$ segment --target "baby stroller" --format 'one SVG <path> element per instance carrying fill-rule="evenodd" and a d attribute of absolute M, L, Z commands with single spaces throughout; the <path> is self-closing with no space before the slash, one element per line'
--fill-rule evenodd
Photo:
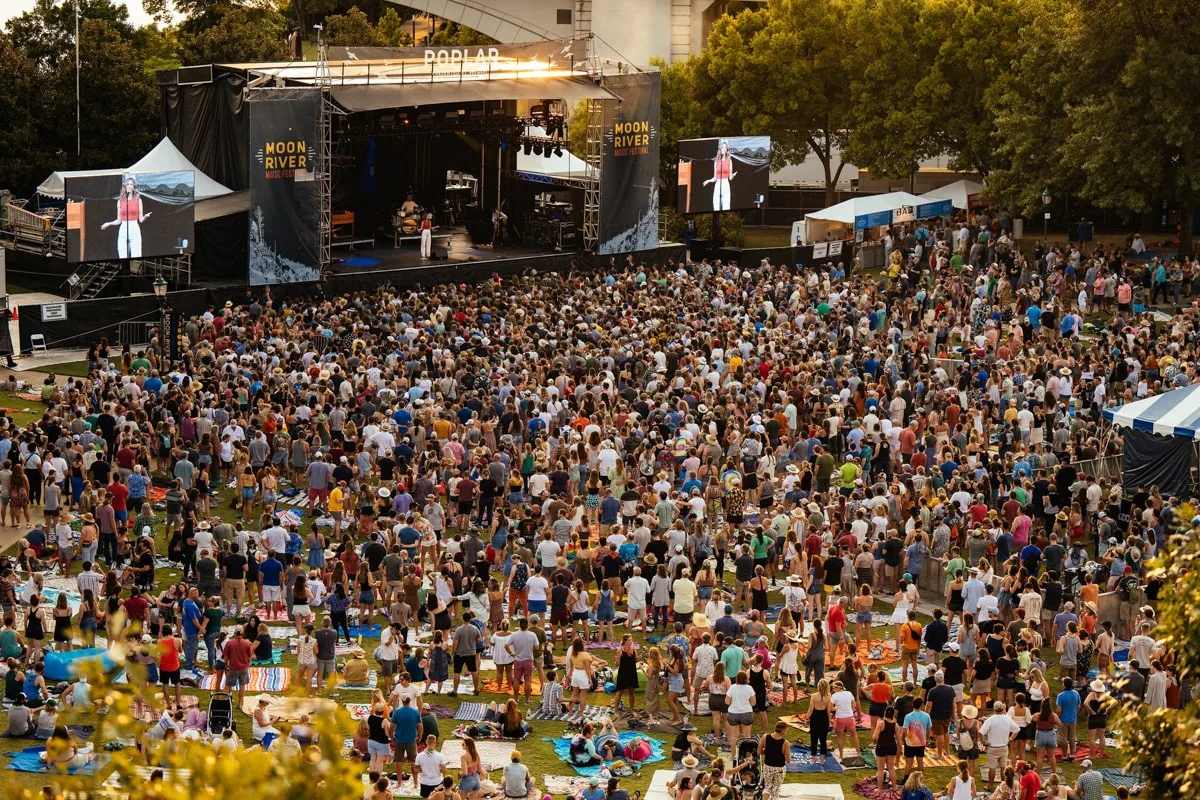
<path fill-rule="evenodd" d="M 227 729 L 235 729 L 235 722 L 233 712 L 233 705 L 232 694 L 225 692 L 215 692 L 211 695 L 208 707 L 208 730 L 211 735 L 219 736 Z"/>
<path fill-rule="evenodd" d="M 762 800 L 764 786 L 758 749 L 759 745 L 759 739 L 748 737 L 739 740 L 736 745 L 734 762 L 733 766 L 737 768 L 746 765 L 735 773 L 730 780 L 734 800 Z"/>

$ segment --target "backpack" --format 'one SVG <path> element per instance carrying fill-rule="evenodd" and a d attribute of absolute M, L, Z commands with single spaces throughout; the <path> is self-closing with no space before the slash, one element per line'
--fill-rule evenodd
<path fill-rule="evenodd" d="M 975 732 L 969 729 L 960 727 L 957 734 L 957 741 L 960 752 L 969 751 L 976 749 L 976 745 Z"/>

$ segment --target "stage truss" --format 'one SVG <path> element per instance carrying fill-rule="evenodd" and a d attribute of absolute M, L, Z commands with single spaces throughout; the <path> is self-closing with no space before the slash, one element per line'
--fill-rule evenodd
<path fill-rule="evenodd" d="M 320 118 L 321 139 L 318 160 L 317 176 L 320 198 L 318 220 L 319 246 L 319 262 L 321 273 L 325 272 L 332 262 L 332 119 L 334 111 L 331 88 L 332 84 L 327 53 L 327 48 L 318 31 L 318 56 L 316 85 L 321 91 Z"/>
<path fill-rule="evenodd" d="M 603 152 L 603 100 L 590 99 L 586 101 L 585 114 L 586 135 L 585 144 L 585 161 L 589 168 L 584 183 L 583 228 L 583 239 L 585 252 L 597 253 L 599 241 L 601 198 L 600 168 Z"/>

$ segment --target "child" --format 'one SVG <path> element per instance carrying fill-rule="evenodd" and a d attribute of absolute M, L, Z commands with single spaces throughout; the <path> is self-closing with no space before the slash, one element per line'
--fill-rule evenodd
<path fill-rule="evenodd" d="M 541 703 L 540 707 L 543 714 L 550 715 L 560 715 L 566 713 L 568 707 L 564 700 L 563 685 L 557 681 L 557 670 L 549 669 L 546 673 L 546 679 L 541 688 Z"/>

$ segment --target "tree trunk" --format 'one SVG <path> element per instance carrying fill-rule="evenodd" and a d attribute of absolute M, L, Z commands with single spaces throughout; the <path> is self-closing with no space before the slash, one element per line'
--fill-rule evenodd
<path fill-rule="evenodd" d="M 825 207 L 833 206 L 836 189 L 836 179 L 831 170 L 831 156 L 827 150 L 820 155 L 825 177 Z"/>

